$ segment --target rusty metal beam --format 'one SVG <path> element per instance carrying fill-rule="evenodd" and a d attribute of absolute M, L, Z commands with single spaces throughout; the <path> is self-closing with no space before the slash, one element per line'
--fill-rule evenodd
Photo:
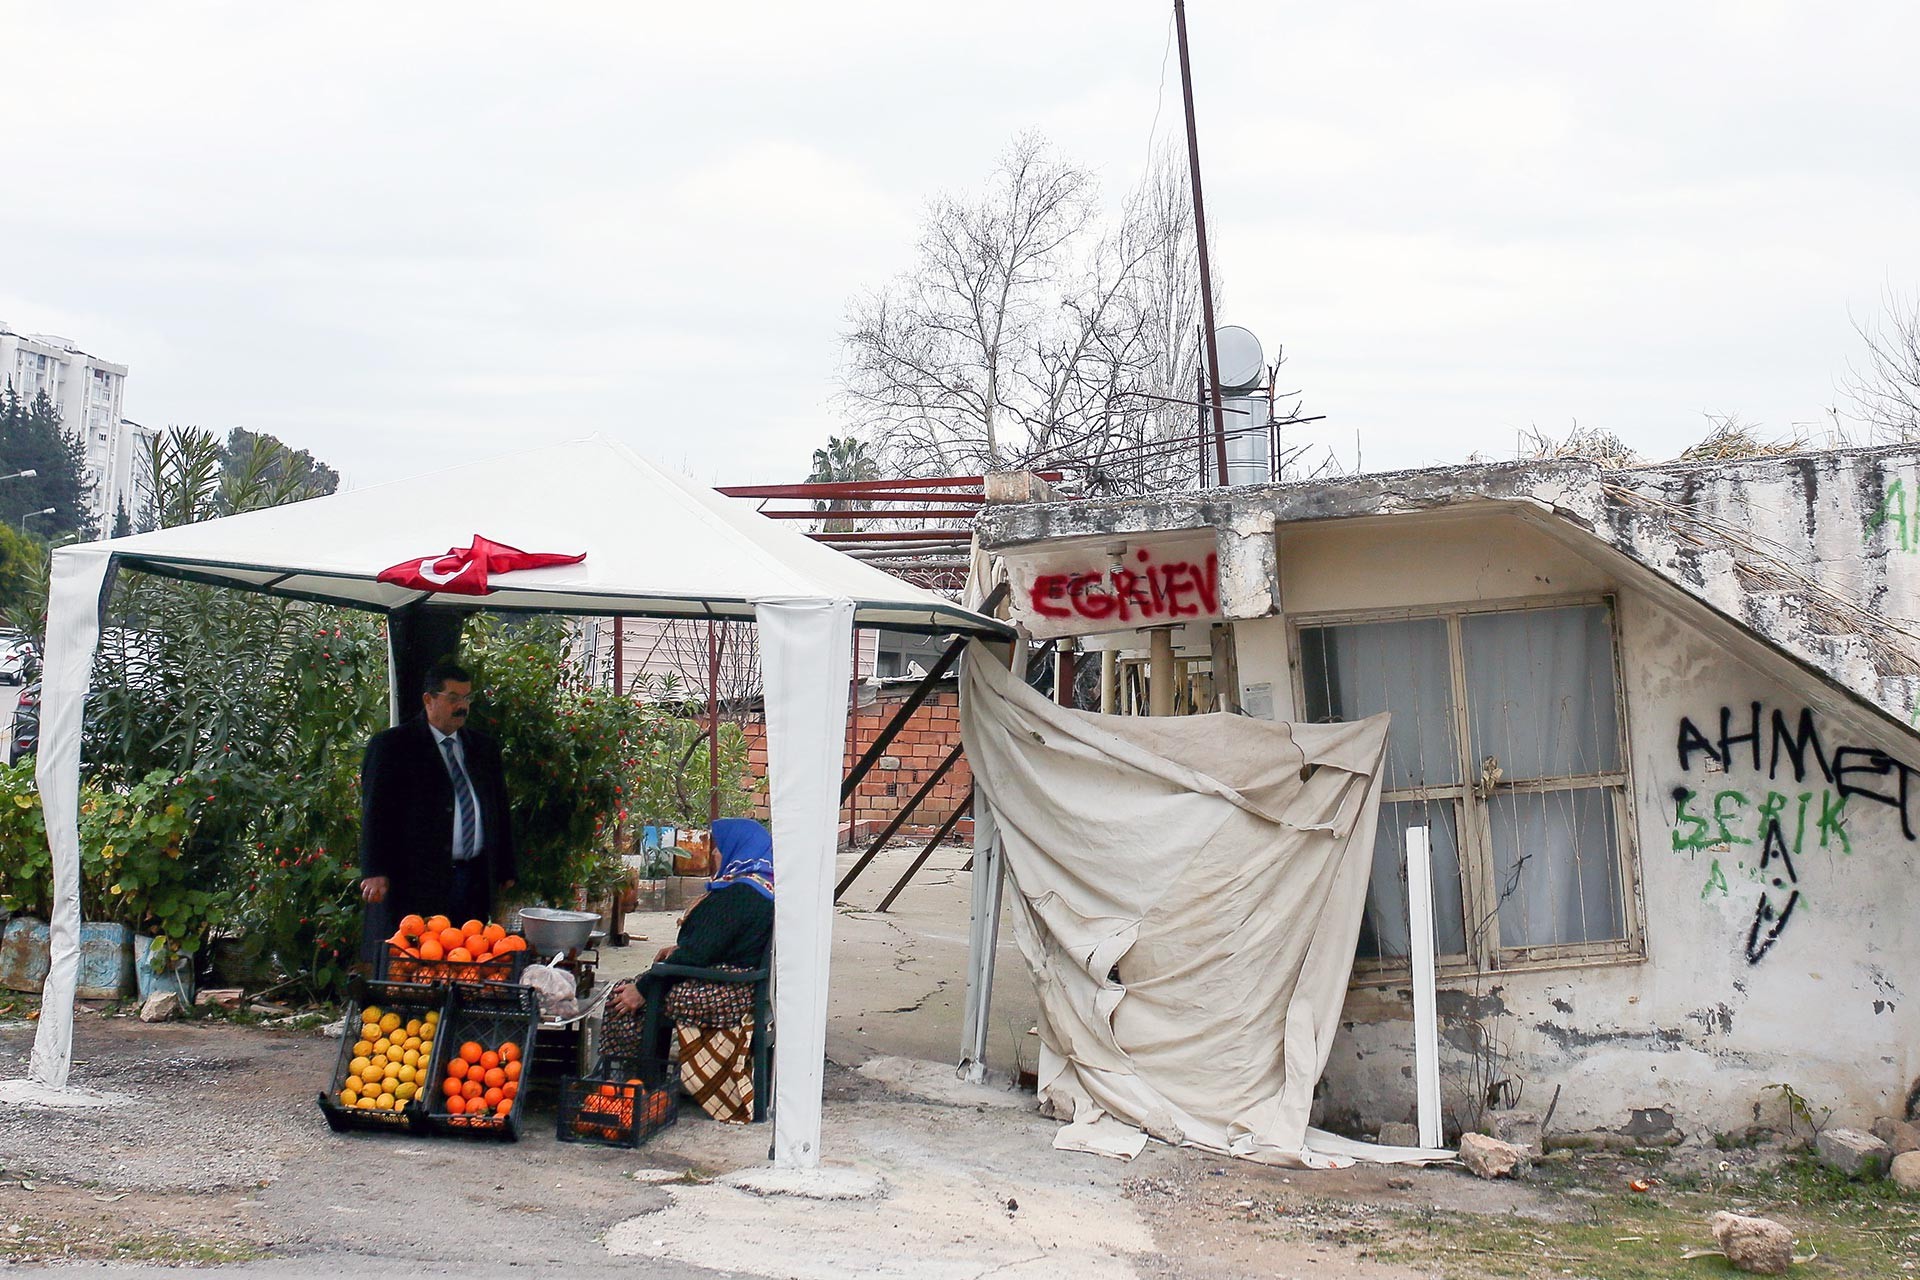
<path fill-rule="evenodd" d="M 971 810 L 974 798 L 974 791 L 971 786 L 967 794 L 921 851 L 914 861 L 878 905 L 876 911 L 886 912 L 938 846 L 949 836 L 961 818 Z"/>
<path fill-rule="evenodd" d="M 836 886 L 834 897 L 837 902 L 848 888 L 874 859 L 917 807 L 954 766 L 963 754 L 963 744 L 956 743 L 950 752 L 928 777 L 905 805 L 901 807 L 879 836 Z"/>

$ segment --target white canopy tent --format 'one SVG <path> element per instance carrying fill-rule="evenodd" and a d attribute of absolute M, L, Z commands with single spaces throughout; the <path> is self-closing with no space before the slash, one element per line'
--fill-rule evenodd
<path fill-rule="evenodd" d="M 56 874 L 49 973 L 30 1068 L 30 1084 L 59 1091 L 68 1085 L 80 918 L 77 814 L 82 716 L 105 606 L 118 568 L 382 612 L 395 622 L 423 611 L 447 619 L 479 610 L 704 618 L 758 622 L 764 668 L 772 823 L 780 889 L 775 935 L 777 1045 L 773 1151 L 779 1165 L 817 1165 L 839 783 L 854 625 L 923 632 L 1006 635 L 1006 626 L 871 568 L 645 460 L 616 442 L 598 438 L 457 466 L 436 474 L 133 537 L 60 548 L 53 553 L 37 771 Z M 464 546 L 477 535 L 531 552 L 586 553 L 581 563 L 511 573 L 484 596 L 436 595 L 376 581 L 383 568 Z M 389 628 L 395 666 L 399 657 L 398 625 Z"/>

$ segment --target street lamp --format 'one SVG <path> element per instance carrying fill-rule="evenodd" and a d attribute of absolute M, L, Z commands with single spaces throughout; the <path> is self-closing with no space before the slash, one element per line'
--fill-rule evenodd
<path fill-rule="evenodd" d="M 29 468 L 21 471 L 4 476 L 0 476 L 0 480 L 5 480 L 17 478 L 33 478 L 37 476 L 37 470 Z"/>
<path fill-rule="evenodd" d="M 50 507 L 44 509 L 23 514 L 21 521 L 21 529 L 24 534 L 27 521 L 35 517 L 56 514 L 57 507 Z"/>

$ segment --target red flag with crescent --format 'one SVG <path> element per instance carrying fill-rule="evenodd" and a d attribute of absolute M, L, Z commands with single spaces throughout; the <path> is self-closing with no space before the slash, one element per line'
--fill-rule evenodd
<path fill-rule="evenodd" d="M 470 546 L 451 548 L 447 553 L 408 560 L 385 569 L 377 577 L 378 581 L 418 590 L 451 594 L 484 595 L 494 590 L 489 584 L 489 576 L 523 570 L 579 563 L 585 559 L 585 553 L 575 555 L 527 552 L 475 535 Z"/>

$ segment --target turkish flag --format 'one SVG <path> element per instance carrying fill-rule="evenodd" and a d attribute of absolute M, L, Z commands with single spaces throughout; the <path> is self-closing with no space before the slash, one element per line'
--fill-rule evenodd
<path fill-rule="evenodd" d="M 476 535 L 469 547 L 456 547 L 441 555 L 408 560 L 383 570 L 377 577 L 378 581 L 424 591 L 468 595 L 490 594 L 489 575 L 521 570 L 579 563 L 585 559 L 585 554 L 529 553 Z"/>

